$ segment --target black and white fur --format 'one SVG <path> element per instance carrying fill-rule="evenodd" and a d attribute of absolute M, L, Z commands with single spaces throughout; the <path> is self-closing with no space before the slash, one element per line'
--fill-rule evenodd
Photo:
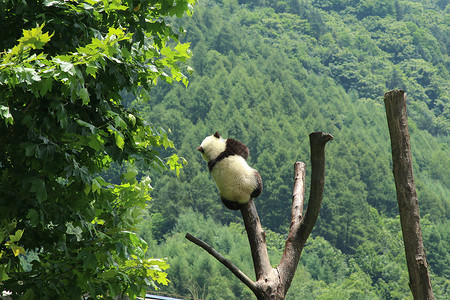
<path fill-rule="evenodd" d="M 233 139 L 223 139 L 217 131 L 215 134 L 205 138 L 197 150 L 201 152 L 204 160 L 208 162 L 208 168 L 219 190 L 220 196 L 222 201 L 227 208 L 234 210 L 238 210 L 247 204 L 250 200 L 259 196 L 262 191 L 262 181 L 258 171 L 252 168 L 247 164 L 246 160 L 250 152 L 245 144 Z"/>

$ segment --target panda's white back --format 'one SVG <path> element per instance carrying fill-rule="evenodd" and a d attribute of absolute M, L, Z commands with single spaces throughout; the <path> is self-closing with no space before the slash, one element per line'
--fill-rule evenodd
<path fill-rule="evenodd" d="M 250 167 L 242 156 L 234 155 L 225 158 L 218 162 L 212 170 L 211 174 L 218 187 L 221 197 L 229 201 L 241 203 L 246 203 L 250 200 L 252 192 L 253 192 L 257 185 L 257 178 L 255 175 L 256 170 Z"/>

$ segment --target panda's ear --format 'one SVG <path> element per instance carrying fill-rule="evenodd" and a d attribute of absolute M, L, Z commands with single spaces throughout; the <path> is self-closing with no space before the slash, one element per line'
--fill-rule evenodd
<path fill-rule="evenodd" d="M 214 135 L 214 137 L 219 138 L 220 138 L 220 136 L 218 132 L 216 131 Z"/>

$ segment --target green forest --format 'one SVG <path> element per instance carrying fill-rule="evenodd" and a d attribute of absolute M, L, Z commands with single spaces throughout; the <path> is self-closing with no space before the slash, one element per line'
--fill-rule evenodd
<path fill-rule="evenodd" d="M 249 164 L 260 172 L 264 185 L 263 194 L 255 200 L 262 224 L 267 230 L 272 264 L 278 263 L 289 226 L 293 179 L 294 161 L 305 161 L 309 174 L 309 132 L 320 131 L 330 132 L 335 138 L 328 146 L 324 198 L 318 221 L 302 255 L 296 275 L 286 299 L 411 299 L 393 178 L 389 136 L 382 97 L 386 91 L 396 88 L 404 89 L 407 93 L 410 132 L 425 248 L 432 273 L 432 283 L 437 299 L 447 299 L 450 287 L 450 138 L 450 104 L 448 59 L 449 9 L 445 1 L 296 1 L 199 1 L 192 17 L 181 20 L 186 32 L 183 41 L 191 44 L 192 58 L 188 63 L 193 69 L 187 88 L 180 84 L 158 84 L 151 90 L 149 101 L 129 101 L 129 106 L 139 111 L 151 123 L 170 130 L 176 153 L 188 161 L 178 178 L 169 174 L 151 174 L 154 189 L 147 216 L 140 232 L 150 245 L 149 253 L 156 257 L 167 257 L 170 267 L 167 271 L 171 283 L 159 291 L 201 299 L 252 299 L 251 291 L 208 254 L 185 239 L 184 235 L 189 232 L 213 246 L 249 275 L 254 275 L 249 247 L 240 214 L 226 209 L 222 204 L 205 162 L 195 149 L 205 137 L 217 131 L 223 136 L 237 138 L 250 148 Z"/>
<path fill-rule="evenodd" d="M 419 202 L 423 238 L 435 299 L 450 299 L 450 62 L 448 54 L 450 31 L 450 6 L 446 0 L 91 0 L 76 1 L 52 0 L 26 1 L 0 1 L 0 137 L 0 291 L 10 292 L 13 299 L 114 299 L 127 293 L 133 300 L 147 292 L 186 299 L 254 299 L 253 292 L 208 253 L 184 238 L 187 232 L 208 243 L 254 280 L 252 254 L 240 212 L 224 208 L 207 165 L 196 149 L 205 137 L 218 131 L 222 137 L 238 139 L 249 147 L 248 164 L 259 171 L 265 188 L 255 202 L 265 233 L 271 264 L 276 267 L 282 255 L 290 222 L 295 161 L 306 163 L 306 195 L 309 195 L 310 161 L 309 134 L 320 130 L 334 135 L 326 149 L 325 191 L 318 220 L 303 250 L 295 276 L 285 299 L 412 299 L 402 237 L 392 167 L 391 148 L 383 97 L 391 89 L 406 90 L 414 173 Z"/>

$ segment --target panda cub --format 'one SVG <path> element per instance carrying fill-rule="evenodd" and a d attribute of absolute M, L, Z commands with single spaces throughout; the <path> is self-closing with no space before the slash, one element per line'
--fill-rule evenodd
<path fill-rule="evenodd" d="M 197 150 L 201 152 L 203 158 L 208 164 L 209 170 L 218 187 L 221 199 L 225 206 L 232 210 L 238 210 L 247 204 L 251 199 L 259 196 L 262 191 L 262 180 L 258 171 L 252 168 L 247 164 L 246 160 L 250 152 L 245 144 L 233 139 L 223 139 L 217 131 L 215 134 L 205 138 Z"/>

